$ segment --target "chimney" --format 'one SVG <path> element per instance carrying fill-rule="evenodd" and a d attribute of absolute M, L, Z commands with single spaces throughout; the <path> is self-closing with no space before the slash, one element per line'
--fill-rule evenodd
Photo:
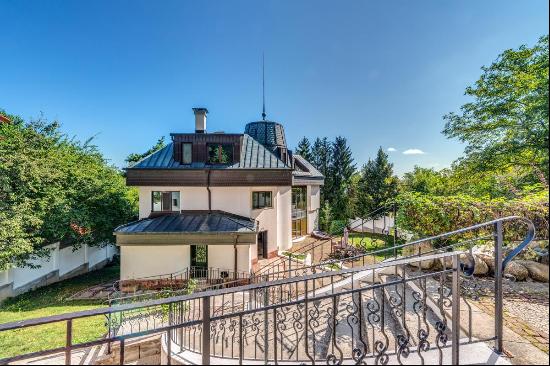
<path fill-rule="evenodd" d="M 209 111 L 205 108 L 193 108 L 193 110 L 195 117 L 195 133 L 206 133 L 206 116 L 208 112 Z"/>

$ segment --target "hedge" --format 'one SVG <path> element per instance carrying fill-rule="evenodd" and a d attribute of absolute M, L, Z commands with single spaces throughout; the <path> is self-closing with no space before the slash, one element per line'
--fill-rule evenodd
<path fill-rule="evenodd" d="M 548 196 L 548 191 L 532 194 L 521 199 L 506 200 L 502 199 L 484 200 L 465 195 L 449 196 L 433 196 L 409 192 L 400 194 L 397 200 L 399 208 L 397 222 L 398 227 L 408 231 L 419 237 L 425 237 L 444 233 L 492 220 L 500 217 L 513 216 L 520 216 L 531 220 L 535 225 L 537 232 L 537 239 L 548 239 L 548 215 L 549 211 Z M 520 240 L 526 236 L 526 226 L 513 223 L 505 224 L 505 239 L 514 240 Z"/>

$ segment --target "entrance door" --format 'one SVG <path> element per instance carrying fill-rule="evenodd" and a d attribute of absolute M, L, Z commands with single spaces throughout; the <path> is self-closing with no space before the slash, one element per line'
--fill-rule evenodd
<path fill-rule="evenodd" d="M 191 276 L 194 278 L 205 278 L 209 276 L 207 276 L 208 268 L 208 246 L 204 245 L 191 245 Z"/>
<path fill-rule="evenodd" d="M 267 242 L 267 231 L 263 231 L 258 233 L 257 246 L 257 255 L 258 259 L 266 259 L 268 255 Z"/>

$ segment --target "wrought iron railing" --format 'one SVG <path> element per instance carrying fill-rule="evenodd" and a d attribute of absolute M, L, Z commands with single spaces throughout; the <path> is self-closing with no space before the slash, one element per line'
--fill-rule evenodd
<path fill-rule="evenodd" d="M 298 263 L 294 259 L 296 256 L 310 254 L 314 265 L 317 257 L 323 258 L 334 251 L 335 246 L 343 243 L 337 243 L 335 237 L 344 235 L 344 229 L 332 235 L 329 239 L 319 239 L 306 245 L 302 246 L 295 250 L 289 250 L 290 255 L 285 258 L 282 257 L 261 268 L 253 274 L 256 277 L 270 273 L 274 273 L 283 271 L 288 269 L 292 269 L 293 263 Z M 397 208 L 396 203 L 390 203 L 371 212 L 364 217 L 356 220 L 349 225 L 345 229 L 353 232 L 357 234 L 371 234 L 370 230 L 363 232 L 363 228 L 373 227 L 372 233 L 376 233 L 375 222 L 381 218 L 391 217 L 393 221 L 392 227 L 393 231 L 381 232 L 380 234 L 384 235 L 391 239 L 394 246 L 398 243 L 398 232 L 396 220 Z M 359 245 L 366 239 L 361 236 Z M 328 243 L 330 244 L 328 249 L 326 248 Z"/>
<path fill-rule="evenodd" d="M 407 244 L 414 248 L 427 241 L 443 244 L 442 254 L 433 249 L 426 253 L 412 251 L 412 257 L 333 271 L 322 271 L 301 276 L 290 276 L 269 282 L 173 297 L 4 324 L 0 325 L 0 332 L 19 331 L 48 324 L 64 324 L 66 331 L 65 346 L 0 359 L 1 364 L 52 354 L 64 354 L 67 365 L 75 351 L 109 343 L 119 344 L 119 363 L 125 362 L 125 342 L 138 337 L 163 333 L 168 363 L 183 357 L 205 364 L 221 361 L 245 363 L 249 360 L 260 362 L 318 363 L 367 362 L 377 363 L 431 360 L 435 359 L 440 363 L 459 363 L 461 346 L 477 340 L 495 342 L 495 349 L 501 353 L 503 340 L 502 273 L 506 264 L 534 238 L 535 232 L 531 222 L 517 217 L 507 217 Z M 472 260 L 462 254 L 468 251 L 468 245 L 451 252 L 444 251 L 457 247 L 456 243 L 477 239 L 485 241 L 491 238 L 495 251 L 495 322 L 494 333 L 484 338 L 477 337 L 468 297 L 470 290 L 464 286 L 472 272 Z M 95 316 L 107 316 L 113 324 L 118 322 L 124 325 L 104 338 L 75 341 L 73 323 Z M 504 257 L 504 224 L 521 224 L 527 227 L 524 241 Z M 410 270 L 409 265 L 425 261 L 439 261 L 441 268 L 429 272 Z M 376 274 L 379 281 L 365 281 Z M 446 242 L 456 236 L 464 240 Z M 461 315 L 461 307 L 465 307 L 465 315 Z"/>
<path fill-rule="evenodd" d="M 206 288 L 213 289 L 217 286 L 222 288 L 224 284 L 235 283 L 239 283 L 250 278 L 250 273 L 248 272 L 210 267 L 203 267 L 191 266 L 177 272 L 128 280 L 122 280 L 116 281 L 113 285 L 113 292 L 109 295 L 109 300 L 114 300 L 136 296 L 144 300 L 148 293 L 152 295 L 158 292 L 165 292 L 168 290 L 186 290 L 192 279 L 194 289 L 199 288 L 199 289 Z M 139 290 L 143 292 L 136 295 Z"/>

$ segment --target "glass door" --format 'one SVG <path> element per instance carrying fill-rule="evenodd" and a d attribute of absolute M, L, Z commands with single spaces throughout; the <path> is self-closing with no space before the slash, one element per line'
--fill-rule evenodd
<path fill-rule="evenodd" d="M 204 245 L 191 245 L 191 277 L 196 278 L 207 278 L 208 270 L 208 246 Z"/>
<path fill-rule="evenodd" d="M 257 258 L 260 259 L 266 259 L 268 255 L 267 244 L 267 231 L 263 231 L 258 233 L 257 246 Z"/>

